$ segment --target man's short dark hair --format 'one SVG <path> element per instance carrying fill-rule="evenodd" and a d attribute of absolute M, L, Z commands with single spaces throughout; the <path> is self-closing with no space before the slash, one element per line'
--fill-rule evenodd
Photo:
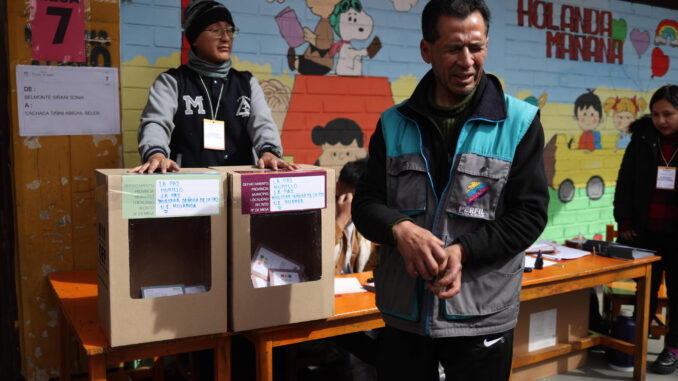
<path fill-rule="evenodd" d="M 574 107 L 574 116 L 577 116 L 579 111 L 592 107 L 602 116 L 602 106 L 600 98 L 595 94 L 592 89 L 588 89 L 587 93 L 582 94 L 575 100 Z"/>
<path fill-rule="evenodd" d="M 340 172 L 338 180 L 348 186 L 356 187 L 359 178 L 366 172 L 367 168 L 367 158 L 363 158 L 357 160 L 346 163 L 342 168 Z"/>
<path fill-rule="evenodd" d="M 434 43 L 440 36 L 437 27 L 437 23 L 440 15 L 452 16 L 464 19 L 472 13 L 476 11 L 480 12 L 484 20 L 486 27 L 486 34 L 489 33 L 489 29 L 491 17 L 490 11 L 484 0 L 430 0 L 426 5 L 422 14 L 422 31 L 424 40 L 430 43 Z"/>

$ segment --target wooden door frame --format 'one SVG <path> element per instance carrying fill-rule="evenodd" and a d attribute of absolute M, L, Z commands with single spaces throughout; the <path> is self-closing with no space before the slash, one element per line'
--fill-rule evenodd
<path fill-rule="evenodd" d="M 10 117 L 10 90 L 9 73 L 7 7 L 4 3 L 0 7 L 0 29 L 4 32 L 0 38 L 0 89 L 7 89 L 0 93 L 0 307 L 0 370 L 0 379 L 15 380 L 21 380 L 21 360 L 18 328 L 16 324 L 18 317 L 18 310 L 15 277 L 15 234 L 13 190 L 11 155 L 11 141 L 12 131 Z"/>

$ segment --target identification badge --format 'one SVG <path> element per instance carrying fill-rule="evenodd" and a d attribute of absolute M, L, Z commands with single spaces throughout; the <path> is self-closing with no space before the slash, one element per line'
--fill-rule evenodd
<path fill-rule="evenodd" d="M 203 121 L 204 137 L 204 149 L 218 150 L 222 151 L 225 150 L 225 125 L 224 121 L 204 119 Z"/>
<path fill-rule="evenodd" d="M 676 167 L 665 167 L 659 166 L 657 172 L 657 177 L 656 188 L 666 190 L 675 190 L 676 171 Z"/>

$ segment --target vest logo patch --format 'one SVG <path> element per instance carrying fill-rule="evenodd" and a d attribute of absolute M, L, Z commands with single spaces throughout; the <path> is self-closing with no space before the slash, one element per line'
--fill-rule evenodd
<path fill-rule="evenodd" d="M 203 106 L 203 98 L 201 95 L 196 97 L 195 100 L 188 95 L 183 95 L 183 99 L 185 102 L 185 115 L 193 115 L 193 109 L 196 108 L 198 109 L 198 114 L 202 115 L 206 114 L 205 110 Z"/>
<path fill-rule="evenodd" d="M 458 213 L 461 215 L 471 217 L 484 218 L 486 217 L 486 213 L 484 209 L 482 208 L 465 206 L 461 205 L 458 209 Z"/>
<path fill-rule="evenodd" d="M 246 96 L 242 96 L 237 99 L 238 104 L 238 108 L 236 114 L 236 116 L 241 117 L 249 117 L 250 115 L 250 98 Z"/>
<path fill-rule="evenodd" d="M 476 181 L 471 181 L 467 187 L 467 194 L 469 198 L 467 205 L 472 206 L 475 201 L 481 198 L 486 195 L 488 191 L 488 187 L 485 183 Z"/>

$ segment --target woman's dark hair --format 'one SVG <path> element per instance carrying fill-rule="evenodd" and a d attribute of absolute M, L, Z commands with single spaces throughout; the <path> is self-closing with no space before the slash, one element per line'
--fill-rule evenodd
<path fill-rule="evenodd" d="M 424 40 L 432 44 L 440 37 L 437 27 L 437 22 L 441 14 L 442 15 L 452 16 L 464 19 L 472 13 L 476 11 L 480 12 L 484 20 L 486 28 L 486 36 L 489 32 L 491 16 L 489 9 L 483 0 L 431 0 L 426 5 L 422 14 L 422 31 Z"/>
<path fill-rule="evenodd" d="M 650 102 L 650 110 L 652 112 L 653 106 L 656 102 L 664 99 L 668 101 L 674 108 L 678 109 L 678 86 L 674 85 L 665 85 L 658 89 L 652 96 Z"/>

